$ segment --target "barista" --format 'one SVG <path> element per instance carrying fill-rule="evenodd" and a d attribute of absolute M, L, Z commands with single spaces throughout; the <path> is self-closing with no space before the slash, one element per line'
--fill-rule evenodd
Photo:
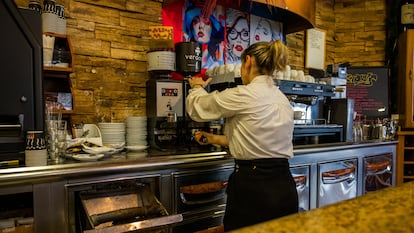
<path fill-rule="evenodd" d="M 294 213 L 298 211 L 298 198 L 294 180 L 290 172 L 288 159 L 293 157 L 293 147 L 292 143 L 293 129 L 293 110 L 287 98 L 274 84 L 272 76 L 275 70 L 282 70 L 286 67 L 288 60 L 288 48 L 280 41 L 273 42 L 259 42 L 252 45 L 245 50 L 241 56 L 241 71 L 242 85 L 219 92 L 208 93 L 203 89 L 212 79 L 205 80 L 193 77 L 188 80 L 191 87 L 190 92 L 186 99 L 186 108 L 189 115 L 193 120 L 202 122 L 215 120 L 224 117 L 225 121 L 224 135 L 216 135 L 201 131 L 196 132 L 195 139 L 201 144 L 218 144 L 222 146 L 228 146 L 231 154 L 235 159 L 235 169 L 229 179 L 227 190 L 227 202 L 224 220 L 224 230 L 228 231 Z"/>

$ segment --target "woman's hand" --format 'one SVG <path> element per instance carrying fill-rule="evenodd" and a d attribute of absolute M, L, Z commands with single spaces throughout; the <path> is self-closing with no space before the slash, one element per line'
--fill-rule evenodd
<path fill-rule="evenodd" d="M 194 140 L 198 142 L 201 145 L 207 145 L 212 143 L 212 134 L 208 133 L 204 131 L 196 131 L 194 134 Z"/>
<path fill-rule="evenodd" d="M 197 88 L 201 88 L 199 87 L 205 88 L 212 80 L 212 78 L 208 78 L 207 80 L 204 80 L 200 77 L 192 77 L 188 79 L 189 84 L 191 88 L 192 89 Z"/>
<path fill-rule="evenodd" d="M 196 131 L 194 134 L 194 140 L 196 141 L 201 145 L 215 144 L 225 147 L 229 146 L 228 145 L 228 141 L 226 136 L 224 135 L 213 134 L 203 131 Z"/>

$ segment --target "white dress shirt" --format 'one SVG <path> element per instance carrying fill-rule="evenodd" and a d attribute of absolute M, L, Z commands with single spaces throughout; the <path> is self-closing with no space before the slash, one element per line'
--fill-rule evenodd
<path fill-rule="evenodd" d="M 247 85 L 242 85 L 219 92 L 208 93 L 202 88 L 192 89 L 186 99 L 186 110 L 191 118 L 195 121 L 204 122 L 216 120 L 224 116 L 225 122 L 224 133 L 227 137 L 228 142 L 231 155 L 237 159 L 248 160 L 262 158 L 289 158 L 293 157 L 293 146 L 292 141 L 294 124 L 293 121 L 293 109 L 287 98 L 274 83 L 272 76 L 258 76 Z"/>

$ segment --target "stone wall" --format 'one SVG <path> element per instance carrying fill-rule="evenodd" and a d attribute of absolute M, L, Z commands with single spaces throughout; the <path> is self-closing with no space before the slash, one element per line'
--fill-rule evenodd
<path fill-rule="evenodd" d="M 65 14 L 67 18 L 67 33 L 71 38 L 74 55 L 74 72 L 70 76 L 74 97 L 74 106 L 76 113 L 72 117 L 74 123 L 84 122 L 91 123 L 106 121 L 122 122 L 129 115 L 145 115 L 146 98 L 145 83 L 149 77 L 146 71 L 146 53 L 148 49 L 148 25 L 161 25 L 162 0 L 56 0 L 65 5 Z M 326 31 L 326 64 L 349 62 L 353 65 L 382 66 L 385 62 L 385 0 L 316 0 L 316 27 Z M 290 65 L 295 69 L 303 69 L 305 58 L 305 32 L 298 32 L 287 35 L 287 43 L 291 51 Z M 27 6 L 29 0 L 15 0 L 18 6 Z"/>

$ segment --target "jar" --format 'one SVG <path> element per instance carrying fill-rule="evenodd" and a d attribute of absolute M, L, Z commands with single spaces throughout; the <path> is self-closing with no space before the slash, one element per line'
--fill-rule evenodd
<path fill-rule="evenodd" d="M 27 131 L 26 136 L 25 160 L 25 165 L 28 166 L 43 166 L 47 165 L 48 157 L 44 132 L 42 131 Z"/>
<path fill-rule="evenodd" d="M 42 7 L 39 1 L 37 0 L 30 0 L 28 6 L 28 8 L 33 10 L 40 14 L 42 13 Z"/>
<path fill-rule="evenodd" d="M 43 131 L 27 131 L 26 138 L 26 150 L 37 150 L 46 149 L 46 144 Z"/>

